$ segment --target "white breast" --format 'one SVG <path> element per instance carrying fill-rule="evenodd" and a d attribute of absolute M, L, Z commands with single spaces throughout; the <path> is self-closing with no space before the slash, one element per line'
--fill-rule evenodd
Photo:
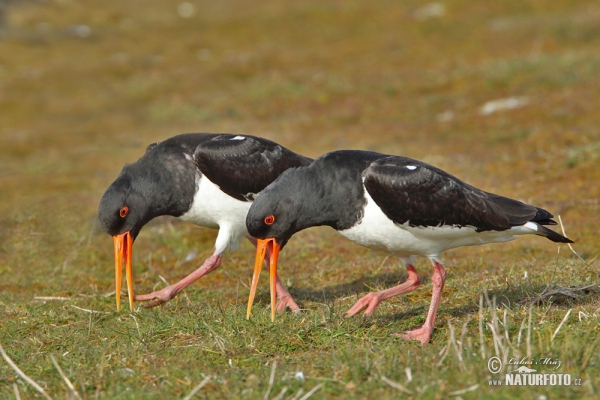
<path fill-rule="evenodd" d="M 221 254 L 227 248 L 235 249 L 240 239 L 244 236 L 248 235 L 245 224 L 246 216 L 251 205 L 251 202 L 237 200 L 224 193 L 218 186 L 209 180 L 206 176 L 198 177 L 198 189 L 194 197 L 190 210 L 178 218 L 184 221 L 193 223 L 197 225 L 212 228 L 219 228 L 219 233 L 215 245 L 215 253 Z"/>

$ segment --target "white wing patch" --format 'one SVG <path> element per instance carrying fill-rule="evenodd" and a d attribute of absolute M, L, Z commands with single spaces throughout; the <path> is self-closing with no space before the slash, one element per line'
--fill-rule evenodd
<path fill-rule="evenodd" d="M 538 225 L 532 222 L 528 222 L 523 225 L 523 226 L 527 228 L 531 229 L 535 231 L 538 231 Z"/>
<path fill-rule="evenodd" d="M 410 170 L 414 170 L 418 167 L 415 166 L 409 165 L 405 167 Z"/>
<path fill-rule="evenodd" d="M 238 135 L 234 137 L 229 140 L 243 140 L 247 139 L 243 136 Z"/>

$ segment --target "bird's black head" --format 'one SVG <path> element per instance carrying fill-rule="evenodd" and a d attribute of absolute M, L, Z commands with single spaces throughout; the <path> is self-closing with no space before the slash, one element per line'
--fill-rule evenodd
<path fill-rule="evenodd" d="M 133 285 L 130 279 L 132 272 L 132 245 L 143 226 L 155 217 L 162 215 L 180 216 L 190 209 L 196 188 L 196 180 L 197 170 L 190 155 L 184 152 L 179 145 L 167 144 L 150 145 L 144 156 L 134 163 L 124 167 L 119 176 L 108 188 L 101 199 L 98 210 L 98 215 L 102 229 L 113 237 L 114 246 L 117 308 L 120 308 L 120 290 L 122 265 L 125 260 L 130 306 L 133 310 Z"/>
<path fill-rule="evenodd" d="M 100 224 L 103 230 L 110 235 L 114 236 L 129 232 L 132 236 L 135 239 L 144 225 L 152 218 L 150 198 L 137 190 L 132 183 L 132 178 L 125 168 L 120 176 L 111 184 L 104 194 L 99 204 L 98 213 Z"/>
<path fill-rule="evenodd" d="M 309 227 L 323 225 L 335 226 L 339 218 L 339 207 L 332 206 L 331 197 L 329 192 L 328 181 L 323 179 L 323 175 L 319 169 L 314 168 L 314 163 L 309 166 L 287 170 L 268 186 L 258 194 L 251 206 L 246 218 L 246 226 L 249 234 L 257 239 L 257 246 L 254 271 L 248 305 L 247 318 L 249 318 L 258 282 L 258 277 L 266 255 L 270 253 L 270 273 L 272 285 L 271 290 L 272 318 L 274 320 L 276 299 L 274 282 L 277 275 L 277 267 L 279 251 L 284 247 L 293 234 Z"/>
<path fill-rule="evenodd" d="M 246 219 L 246 226 L 250 235 L 258 239 L 273 238 L 283 247 L 293 234 L 309 227 L 329 224 L 323 211 L 326 207 L 327 197 L 324 193 L 323 185 L 309 166 L 295 169 L 288 169 L 258 195 L 251 206 Z"/>
<path fill-rule="evenodd" d="M 246 318 L 250 318 L 251 310 L 257 287 L 259 275 L 267 253 L 269 254 L 269 271 L 270 269 L 272 318 L 274 320 L 276 305 L 276 299 L 274 282 L 277 275 L 278 256 L 280 251 L 295 232 L 308 227 L 299 225 L 302 214 L 302 205 L 299 201 L 302 195 L 302 191 L 295 190 L 297 181 L 289 173 L 293 170 L 289 169 L 259 193 L 252 204 L 246 218 L 246 226 L 249 234 L 257 239 L 255 264 L 250 293 Z"/>
<path fill-rule="evenodd" d="M 109 187 L 104 194 L 100 202 L 98 212 L 100 223 L 104 231 L 113 236 L 128 232 L 135 238 L 145 224 L 155 217 L 162 215 L 171 215 L 177 217 L 188 211 L 191 205 L 195 191 L 195 180 L 196 168 L 192 162 L 188 160 L 179 148 L 173 148 L 163 145 L 157 145 L 149 149 L 144 156 L 134 163 L 125 166 L 118 177 Z"/>
<path fill-rule="evenodd" d="M 261 194 L 257 198 L 253 203 L 247 215 L 246 224 L 249 234 L 258 239 L 274 238 L 282 248 L 296 231 L 297 222 L 294 217 L 294 205 L 288 202 L 285 206 L 282 202 L 277 202 L 275 197 L 268 197 Z"/>

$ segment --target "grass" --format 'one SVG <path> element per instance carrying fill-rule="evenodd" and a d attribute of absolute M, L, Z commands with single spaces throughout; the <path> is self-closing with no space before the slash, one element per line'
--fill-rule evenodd
<path fill-rule="evenodd" d="M 53 398 L 186 398 L 197 388 L 195 398 L 475 398 L 596 398 L 600 389 L 597 216 L 600 196 L 600 132 L 598 59 L 600 6 L 587 1 L 495 2 L 444 1 L 441 16 L 423 17 L 422 2 L 262 2 L 194 2 L 195 12 L 189 19 L 179 16 L 176 3 L 147 4 L 107 0 L 91 11 L 86 2 L 23 2 L 10 5 L 0 41 L 0 303 L 0 342 L 7 356 Z M 99 198 L 124 164 L 138 158 L 148 144 L 179 133 L 194 131 L 245 133 L 268 137 L 311 157 L 339 148 L 359 148 L 409 156 L 430 162 L 479 187 L 536 204 L 560 216 L 584 264 L 566 248 L 533 236 L 506 244 L 453 250 L 444 255 L 448 276 L 432 342 L 424 347 L 392 335 L 423 324 L 431 293 L 430 265 L 419 259 L 416 268 L 425 276 L 424 285 L 413 293 L 383 302 L 372 317 L 343 319 L 344 312 L 367 291 L 385 289 L 406 278 L 396 260 L 350 243 L 327 228 L 316 228 L 295 235 L 281 256 L 281 278 L 304 311 L 299 315 L 286 313 L 270 323 L 266 282 L 261 287 L 251 321 L 244 318 L 254 252 L 248 243 L 225 258 L 222 266 L 160 309 L 115 312 L 110 238 L 99 230 L 95 214 Z M 216 233 L 161 217 L 144 228 L 133 251 L 136 291 L 147 292 L 180 279 L 211 253 Z M 513 369 L 509 359 L 550 359 L 562 362 L 556 372 L 570 375 L 582 385 L 502 387 L 487 384 Z M 0 398 L 43 398 L 4 360 L 0 362 Z M 527 98 L 525 105 L 484 115 L 479 111 L 487 102 L 508 98 Z M 488 359 L 496 355 L 506 364 L 499 375 L 488 371 Z M 538 372 L 551 373 L 553 366 L 537 364 Z M 597 285 L 575 293 L 564 288 Z"/>

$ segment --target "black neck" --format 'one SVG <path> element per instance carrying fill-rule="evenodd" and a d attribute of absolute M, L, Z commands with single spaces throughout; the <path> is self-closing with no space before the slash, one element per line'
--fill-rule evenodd
<path fill-rule="evenodd" d="M 298 179 L 299 184 L 304 184 L 312 186 L 303 191 L 300 187 L 296 192 L 299 196 L 303 193 L 311 193 L 311 196 L 297 199 L 302 209 L 298 214 L 297 231 L 312 226 L 326 225 L 338 230 L 348 229 L 356 224 L 363 217 L 363 210 L 366 202 L 362 180 L 362 174 L 371 162 L 384 156 L 382 154 L 370 152 L 346 151 L 337 151 L 322 157 L 308 167 L 298 170 L 298 173 L 309 175 Z"/>

